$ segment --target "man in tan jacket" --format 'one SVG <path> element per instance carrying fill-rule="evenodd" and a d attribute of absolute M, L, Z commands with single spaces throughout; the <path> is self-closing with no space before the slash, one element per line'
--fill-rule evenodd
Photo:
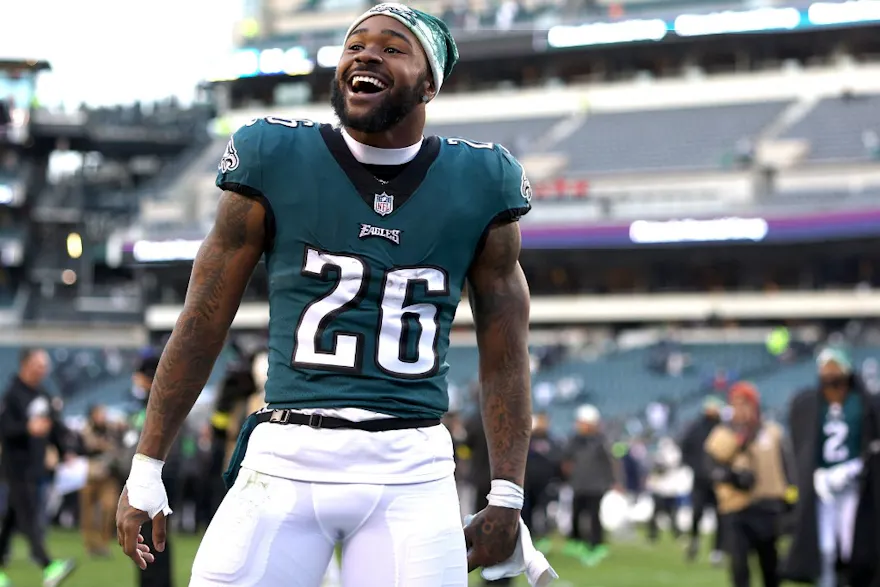
<path fill-rule="evenodd" d="M 110 554 L 108 546 L 113 538 L 115 508 L 120 490 L 119 483 L 113 474 L 112 467 L 120 444 L 111 425 L 107 422 L 106 409 L 101 404 L 90 407 L 88 421 L 82 433 L 83 444 L 89 463 L 87 483 L 80 492 L 80 506 L 81 528 L 85 549 L 91 556 L 106 557 Z"/>
<path fill-rule="evenodd" d="M 780 516 L 784 510 L 789 480 L 786 473 L 787 451 L 782 429 L 777 423 L 762 421 L 758 390 L 750 383 L 740 382 L 731 387 L 729 401 L 734 413 L 730 424 L 719 424 L 710 434 L 705 445 L 706 451 L 712 462 L 710 468 L 718 501 L 718 510 L 725 528 L 725 546 L 731 560 L 731 579 L 734 587 L 750 587 L 748 557 L 753 550 L 757 554 L 765 587 L 777 587 L 779 583 L 777 568 L 778 555 L 776 546 Z"/>

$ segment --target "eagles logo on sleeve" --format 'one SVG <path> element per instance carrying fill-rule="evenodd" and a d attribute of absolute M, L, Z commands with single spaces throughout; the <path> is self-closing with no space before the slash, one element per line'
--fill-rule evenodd
<path fill-rule="evenodd" d="M 240 161 L 232 138 L 230 138 L 223 155 L 218 166 L 219 171 L 222 173 L 226 173 L 234 170 L 238 168 Z"/>
<path fill-rule="evenodd" d="M 532 190 L 531 186 L 524 169 L 523 169 L 522 173 L 521 188 L 521 194 L 525 201 L 530 202 L 532 198 Z"/>

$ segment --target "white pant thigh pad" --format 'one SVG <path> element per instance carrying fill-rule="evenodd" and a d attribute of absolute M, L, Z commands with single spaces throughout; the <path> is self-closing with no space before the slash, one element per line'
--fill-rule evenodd
<path fill-rule="evenodd" d="M 314 513 L 310 484 L 266 475 L 242 469 L 233 487 L 226 496 L 208 528 L 195 559 L 190 587 L 215 587 L 231 585 L 238 587 L 319 587 L 333 552 L 333 542 L 323 531 Z"/>
<path fill-rule="evenodd" d="M 459 503 L 454 479 L 450 477 L 438 481 L 409 485 L 387 485 L 372 514 L 357 528 L 344 539 L 342 566 L 343 587 L 467 587 L 467 566 Z"/>

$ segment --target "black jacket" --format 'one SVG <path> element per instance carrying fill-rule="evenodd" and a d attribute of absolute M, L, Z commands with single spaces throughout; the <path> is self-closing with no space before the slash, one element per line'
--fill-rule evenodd
<path fill-rule="evenodd" d="M 695 484 L 712 484 L 704 446 L 707 439 L 714 428 L 719 424 L 720 420 L 716 418 L 710 418 L 706 415 L 702 415 L 690 424 L 683 435 L 679 444 L 682 452 L 682 462 L 693 471 Z"/>
<path fill-rule="evenodd" d="M 49 474 L 45 467 L 46 450 L 50 443 L 57 448 L 62 457 L 68 450 L 68 431 L 61 421 L 59 414 L 51 407 L 51 397 L 41 389 L 32 389 L 16 376 L 10 382 L 0 404 L 0 441 L 2 441 L 2 472 L 7 479 L 39 480 Z M 27 428 L 30 416 L 29 411 L 37 410 L 53 419 L 53 427 L 46 437 L 32 437 Z"/>
<path fill-rule="evenodd" d="M 813 389 L 799 393 L 790 404 L 789 425 L 797 472 L 796 479 L 799 497 L 795 510 L 795 527 L 791 547 L 781 569 L 782 576 L 788 580 L 804 583 L 814 583 L 820 575 L 821 558 L 818 545 L 817 500 L 813 483 L 813 474 L 816 466 L 817 440 L 820 400 L 820 391 Z M 880 527 L 880 446 L 880 396 L 868 395 L 857 382 L 853 393 L 862 394 L 864 402 L 862 453 L 865 460 L 861 482 L 861 494 L 855 529 L 854 545 L 851 562 L 854 571 L 861 579 L 852 583 L 854 587 L 880 587 L 880 542 L 878 534 Z"/>
<path fill-rule="evenodd" d="M 491 480 L 491 471 L 488 445 L 482 420 L 481 415 L 478 411 L 466 421 L 465 425 L 467 438 L 466 443 L 471 452 L 470 468 L 470 481 L 478 488 L 477 492 L 486 492 L 486 488 L 490 488 Z"/>
<path fill-rule="evenodd" d="M 531 436 L 525 476 L 526 485 L 538 488 L 547 486 L 551 481 L 561 478 L 561 463 L 564 449 L 545 431 L 534 431 Z"/>
<path fill-rule="evenodd" d="M 576 495 L 602 495 L 612 488 L 616 480 L 615 462 L 604 434 L 596 433 L 588 435 L 577 435 L 572 438 L 565 450 L 564 460 L 570 464 L 569 483 Z"/>

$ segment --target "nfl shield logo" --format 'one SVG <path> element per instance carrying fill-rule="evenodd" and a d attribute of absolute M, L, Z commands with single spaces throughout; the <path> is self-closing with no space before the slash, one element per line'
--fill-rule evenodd
<path fill-rule="evenodd" d="M 374 211 L 381 216 L 385 216 L 389 214 L 393 211 L 393 196 L 383 193 L 381 194 L 375 194 L 374 199 Z"/>

